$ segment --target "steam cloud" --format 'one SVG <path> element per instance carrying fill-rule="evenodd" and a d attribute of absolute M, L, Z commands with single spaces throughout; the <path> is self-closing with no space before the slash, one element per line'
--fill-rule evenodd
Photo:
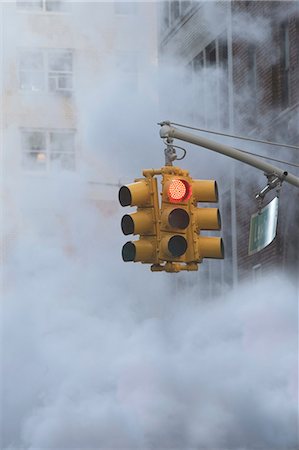
<path fill-rule="evenodd" d="M 208 301 L 201 298 L 199 284 L 178 283 L 175 274 L 153 274 L 142 264 L 125 264 L 120 261 L 120 251 L 123 241 L 119 227 L 121 210 L 109 216 L 93 202 L 88 200 L 91 175 L 95 166 L 108 176 L 115 173 L 139 176 L 140 167 L 151 166 L 156 157 L 152 148 L 162 150 L 156 129 L 148 131 L 157 121 L 157 81 L 153 67 L 143 81 L 148 97 L 120 90 L 116 78 L 107 79 L 104 89 L 78 92 L 79 118 L 86 131 L 85 144 L 92 152 L 86 157 L 84 170 L 75 174 L 58 173 L 49 178 L 22 178 L 5 181 L 5 230 L 18 229 L 17 237 L 10 247 L 4 270 L 4 296 L 2 304 L 2 448 L 6 450 L 114 448 L 162 449 L 166 448 L 211 450 L 298 449 L 298 329 L 296 280 L 273 272 L 255 285 L 245 283 L 235 292 Z M 181 111 L 180 119 L 188 118 L 188 93 L 185 89 L 178 97 L 177 110 L 172 109 L 172 103 L 163 106 L 163 118 L 173 117 L 173 111 Z M 205 177 L 212 164 L 206 157 L 196 157 L 196 165 Z M 169 76 L 169 70 L 160 82 L 176 89 L 180 74 Z M 212 156 L 214 170 L 223 174 L 223 158 Z M 182 281 L 195 280 L 198 274 L 187 274 Z M 111 188 L 108 198 L 117 197 L 117 188 Z M 93 15 L 85 9 L 84 21 Z M 247 29 L 251 37 L 253 25 Z"/>
<path fill-rule="evenodd" d="M 40 186 L 53 202 L 52 221 L 64 210 L 63 218 L 70 227 L 70 253 L 65 251 L 66 242 L 63 230 L 50 238 L 33 232 L 30 237 L 21 240 L 7 266 L 6 279 L 11 282 L 3 306 L 4 343 L 3 368 L 3 448 L 201 448 L 270 449 L 297 448 L 297 302 L 295 286 L 287 279 L 274 275 L 254 286 L 244 285 L 235 293 L 209 303 L 198 299 L 197 286 L 174 293 L 174 277 L 151 273 L 139 265 L 125 265 L 119 262 L 119 243 L 104 237 L 108 227 L 112 236 L 118 233 L 115 220 L 104 217 L 93 206 L 80 201 L 77 194 L 85 186 L 74 176 L 58 203 L 56 193 L 66 179 L 56 180 L 55 186 Z M 33 231 L 43 224 L 34 219 Z"/>

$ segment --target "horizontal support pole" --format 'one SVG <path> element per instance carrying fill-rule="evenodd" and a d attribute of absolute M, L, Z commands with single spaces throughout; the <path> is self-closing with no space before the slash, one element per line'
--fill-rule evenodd
<path fill-rule="evenodd" d="M 169 125 L 164 122 L 161 127 L 160 132 L 160 137 L 164 139 L 167 138 L 176 139 L 203 147 L 242 162 L 263 171 L 267 175 L 276 175 L 280 180 L 285 181 L 299 188 L 299 178 L 294 175 L 287 172 L 254 156 L 250 155 L 232 147 L 207 139 L 201 136 L 196 136 L 190 133 L 178 129 Z"/>

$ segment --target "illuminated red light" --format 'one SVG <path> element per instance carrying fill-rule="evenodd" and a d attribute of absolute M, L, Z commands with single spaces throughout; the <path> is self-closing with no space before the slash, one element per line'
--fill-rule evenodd
<path fill-rule="evenodd" d="M 180 179 L 171 179 L 168 189 L 168 197 L 170 201 L 174 203 L 184 201 L 184 200 L 188 200 L 191 196 L 191 187 L 187 181 Z"/>

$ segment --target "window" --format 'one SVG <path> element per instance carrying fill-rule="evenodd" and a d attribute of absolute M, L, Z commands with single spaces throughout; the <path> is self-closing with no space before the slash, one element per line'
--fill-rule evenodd
<path fill-rule="evenodd" d="M 214 40 L 202 50 L 193 59 L 190 64 L 193 74 L 194 93 L 196 92 L 194 100 L 198 116 L 194 118 L 209 127 L 218 126 L 229 127 L 228 100 L 228 59 L 227 34 L 226 32 Z M 220 69 L 221 75 L 220 77 L 219 72 L 214 69 Z"/>
<path fill-rule="evenodd" d="M 16 0 L 16 5 L 18 10 L 24 11 L 28 11 L 47 12 L 64 12 L 67 10 L 67 6 L 65 1 L 59 0 L 40 0 L 30 1 L 20 0 Z"/>
<path fill-rule="evenodd" d="M 115 14 L 120 15 L 127 15 L 136 14 L 137 10 L 137 3 L 135 2 L 125 2 L 121 1 L 119 2 L 114 2 L 114 8 Z"/>
<path fill-rule="evenodd" d="M 290 55 L 289 32 L 289 28 L 287 22 L 281 26 L 280 33 L 280 41 L 281 63 L 281 94 L 282 98 L 281 99 L 282 107 L 285 108 L 289 106 L 290 76 Z"/>
<path fill-rule="evenodd" d="M 220 98 L 219 101 L 220 125 L 227 129 L 229 126 L 229 85 L 228 78 L 229 80 L 228 61 L 228 53 L 227 34 L 226 30 L 218 39 L 218 64 L 221 70 L 221 80 L 220 84 L 219 93 Z"/>
<path fill-rule="evenodd" d="M 27 50 L 20 53 L 20 63 L 19 67 L 20 71 L 20 90 L 40 91 L 59 92 L 59 93 L 70 94 L 73 89 L 73 53 L 69 50 Z"/>
<path fill-rule="evenodd" d="M 74 141 L 75 133 L 73 130 L 49 130 L 31 129 L 27 130 L 23 129 L 21 133 L 22 161 L 22 165 L 25 170 L 37 172 L 46 172 L 50 170 L 55 170 L 59 169 L 68 170 L 75 170 L 75 145 Z"/>
<path fill-rule="evenodd" d="M 248 49 L 248 56 L 247 77 L 247 81 L 250 94 L 250 100 L 247 105 L 248 113 L 248 125 L 253 127 L 256 125 L 257 115 L 257 50 L 255 44 L 249 44 Z"/>
<path fill-rule="evenodd" d="M 210 67 L 216 65 L 216 41 L 214 41 L 206 47 L 206 65 Z"/>
<path fill-rule="evenodd" d="M 166 1 L 162 2 L 162 11 L 163 23 L 166 28 L 168 28 L 180 18 L 187 14 L 190 9 L 195 2 L 191 0 L 187 1 L 188 0 L 180 1 L 176 0 L 172 0 L 170 1 Z"/>
<path fill-rule="evenodd" d="M 192 5 L 192 1 L 191 0 L 187 1 L 188 0 L 184 1 L 184 0 L 180 2 L 181 8 L 181 15 L 183 15 L 189 10 Z"/>
<path fill-rule="evenodd" d="M 138 56 L 136 52 L 119 52 L 116 57 L 117 59 L 116 64 L 123 86 L 129 89 L 136 89 L 138 82 Z"/>
<path fill-rule="evenodd" d="M 175 22 L 177 20 L 180 15 L 180 2 L 176 0 L 172 0 L 170 3 L 170 9 L 171 23 Z"/>
<path fill-rule="evenodd" d="M 65 91 L 70 92 L 73 88 L 72 82 L 73 64 L 72 52 L 59 50 L 49 52 L 48 57 L 48 88 L 50 92 Z"/>
<path fill-rule="evenodd" d="M 43 53 L 40 51 L 26 51 L 21 54 L 20 59 L 20 87 L 22 90 L 41 91 L 45 90 L 45 79 L 44 68 L 45 66 Z"/>

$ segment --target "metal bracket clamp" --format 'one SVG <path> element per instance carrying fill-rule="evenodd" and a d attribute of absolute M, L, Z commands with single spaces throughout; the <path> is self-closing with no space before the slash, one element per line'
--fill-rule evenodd
<path fill-rule="evenodd" d="M 186 155 L 186 150 L 183 148 L 176 145 L 173 145 L 173 139 L 171 138 L 167 138 L 162 141 L 165 143 L 166 147 L 164 151 L 165 157 L 165 166 L 172 166 L 173 161 L 178 160 L 183 160 Z M 178 148 L 183 151 L 183 156 L 179 158 L 177 155 L 176 150 L 174 149 Z"/>
<path fill-rule="evenodd" d="M 263 201 L 267 193 L 276 188 L 277 193 L 277 197 L 279 197 L 280 191 L 282 184 L 282 183 L 288 174 L 286 170 L 281 177 L 274 173 L 265 173 L 266 178 L 267 177 L 268 181 L 267 185 L 259 192 L 255 195 L 256 200 L 257 198 L 258 204 L 258 212 L 260 215 L 262 209 Z"/>
<path fill-rule="evenodd" d="M 168 138 L 164 140 L 164 142 L 166 145 L 166 147 L 164 151 L 165 157 L 165 165 L 168 166 L 172 166 L 173 161 L 177 159 L 177 156 L 176 151 L 173 145 L 172 146 L 173 140 L 174 139 Z"/>

